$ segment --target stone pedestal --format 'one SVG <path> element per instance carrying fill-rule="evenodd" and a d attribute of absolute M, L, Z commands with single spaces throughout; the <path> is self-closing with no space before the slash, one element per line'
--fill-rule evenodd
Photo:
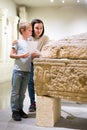
<path fill-rule="evenodd" d="M 36 113 L 36 125 L 40 126 L 49 127 L 53 127 L 60 117 L 61 113 L 61 108 L 60 99 L 59 98 L 55 98 L 43 96 L 37 96 L 37 101 L 36 108 L 37 106 Z"/>

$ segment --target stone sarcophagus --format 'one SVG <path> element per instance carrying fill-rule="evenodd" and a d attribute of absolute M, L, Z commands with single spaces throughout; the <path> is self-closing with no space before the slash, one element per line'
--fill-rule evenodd
<path fill-rule="evenodd" d="M 34 76 L 35 82 L 35 86 L 36 94 L 39 96 L 48 96 L 58 98 L 66 99 L 79 102 L 83 102 L 87 103 L 87 60 L 79 60 L 61 59 L 46 59 L 40 58 L 42 59 L 36 59 L 34 63 L 35 65 L 35 78 Z"/>
<path fill-rule="evenodd" d="M 44 119 L 45 121 L 45 124 L 43 120 L 41 122 L 43 115 L 39 115 L 39 106 L 38 102 L 42 99 L 42 101 L 40 101 L 45 103 L 46 100 L 48 100 L 48 105 L 49 103 L 49 99 L 47 98 L 58 99 L 58 102 L 60 102 L 59 99 L 65 99 L 78 102 L 87 103 L 87 34 L 80 34 L 82 35 L 78 35 L 70 37 L 51 43 L 50 43 L 43 47 L 42 53 L 42 57 L 34 60 L 34 76 L 35 90 L 38 98 L 37 103 L 37 115 L 36 117 L 37 121 L 37 125 L 44 126 L 53 126 L 58 119 L 61 113 L 61 108 L 59 104 L 58 105 L 57 107 L 57 111 L 59 107 L 59 113 L 57 114 L 54 113 L 56 113 L 54 109 L 53 112 L 54 110 L 53 114 L 51 110 L 50 114 L 51 112 L 54 116 L 54 119 L 55 120 L 51 120 L 47 125 L 46 123 L 48 120 L 48 119 Z M 42 103 L 43 107 L 45 106 Z M 49 118 L 50 121 L 51 118 Z M 43 99 L 46 98 L 45 100 Z M 50 105 L 49 108 L 50 110 Z M 52 122 L 52 121 L 53 121 L 53 125 Z"/>

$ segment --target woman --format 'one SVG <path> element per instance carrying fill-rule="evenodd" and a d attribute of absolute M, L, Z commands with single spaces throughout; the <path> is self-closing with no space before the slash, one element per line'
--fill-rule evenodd
<path fill-rule="evenodd" d="M 40 51 L 41 51 L 44 45 L 48 43 L 49 39 L 48 37 L 44 35 L 44 25 L 42 20 L 38 19 L 35 19 L 31 22 L 32 26 L 32 36 L 34 41 L 37 41 L 38 45 L 37 43 L 37 50 Z M 28 91 L 30 99 L 30 101 L 29 112 L 33 112 L 36 111 L 35 95 L 34 86 L 34 81 L 33 78 L 34 74 L 33 70 L 34 72 L 33 62 L 32 60 L 31 64 L 31 68 L 30 77 L 28 85 Z M 38 55 L 35 56 L 38 57 Z"/>

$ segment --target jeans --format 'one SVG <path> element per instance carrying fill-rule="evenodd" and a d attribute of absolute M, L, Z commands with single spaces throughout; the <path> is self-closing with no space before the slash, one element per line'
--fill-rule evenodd
<path fill-rule="evenodd" d="M 35 103 L 35 97 L 34 84 L 34 78 L 33 80 L 34 72 L 34 67 L 32 62 L 31 61 L 31 66 L 30 77 L 28 85 L 28 91 L 30 99 L 30 103 L 33 104 L 31 103 Z"/>
<path fill-rule="evenodd" d="M 14 70 L 13 72 L 12 79 L 12 84 L 11 99 L 11 105 L 12 113 L 14 111 L 18 111 L 19 109 L 23 109 L 23 103 L 25 96 L 25 94 L 27 86 L 29 79 L 29 72 L 26 72 Z"/>

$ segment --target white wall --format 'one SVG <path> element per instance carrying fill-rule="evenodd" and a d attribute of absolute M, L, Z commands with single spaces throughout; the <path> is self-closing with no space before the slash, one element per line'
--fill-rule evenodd
<path fill-rule="evenodd" d="M 13 67 L 13 63 L 8 61 L 7 58 L 5 62 L 4 63 L 1 59 L 0 62 L 0 83 L 3 82 L 5 82 L 11 80 L 12 71 Z M 7 15 L 7 17 L 11 16 L 13 16 L 11 17 L 16 16 L 16 4 L 12 1 L 14 0 L 0 0 L 0 9 L 4 9 L 2 10 L 7 9 L 8 10 Z M 8 43 L 6 39 L 7 48 L 6 49 L 6 54 L 9 54 L 8 53 L 8 49 L 9 47 L 7 46 L 11 46 L 11 43 Z M 1 41 L 0 44 L 0 52 L 2 48 L 1 47 Z M 9 37 L 11 37 L 10 34 Z M 6 44 L 4 43 L 3 43 L 4 45 Z M 7 55 L 4 56 L 6 57 Z M 0 54 L 1 56 L 1 52 Z M 5 49 L 5 46 L 4 47 Z"/>
<path fill-rule="evenodd" d="M 8 10 L 8 15 L 11 16 L 15 16 L 16 14 L 16 4 L 12 1 L 14 0 L 0 0 L 0 8 L 7 8 Z"/>
<path fill-rule="evenodd" d="M 30 8 L 26 11 L 28 11 L 28 19 L 30 23 L 31 21 L 31 20 L 35 18 L 39 18 L 42 19 L 45 25 L 45 33 L 52 39 L 57 39 L 57 40 L 66 36 L 73 35 L 73 34 L 77 34 L 85 32 L 87 32 L 87 6 L 69 6 L 60 8 L 55 7 L 39 8 Z"/>

